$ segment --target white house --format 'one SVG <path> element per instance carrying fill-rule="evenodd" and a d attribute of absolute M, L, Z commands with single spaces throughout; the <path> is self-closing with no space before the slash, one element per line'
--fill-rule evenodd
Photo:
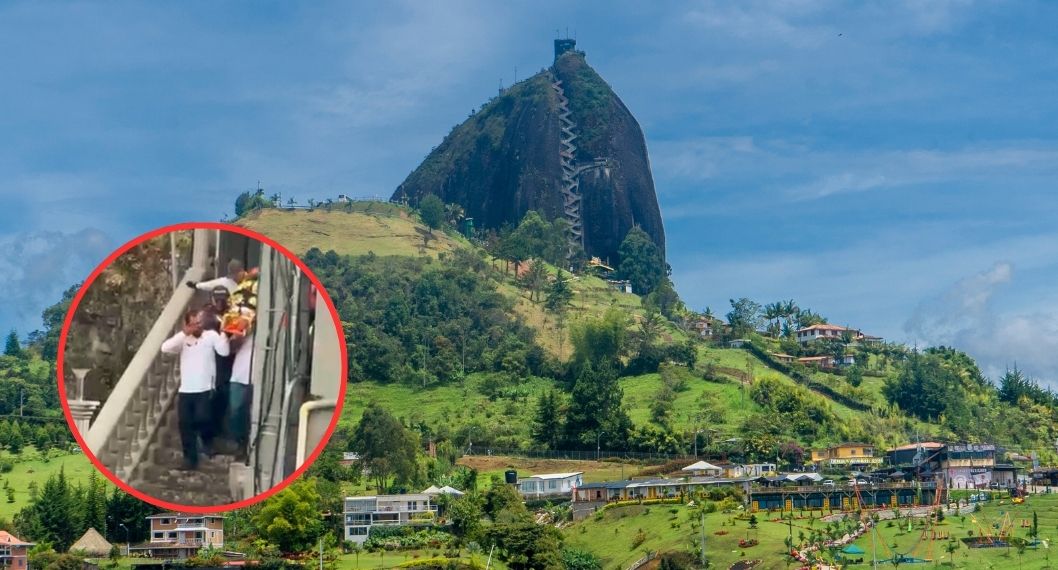
<path fill-rule="evenodd" d="M 755 463 L 751 464 L 746 464 L 742 465 L 744 477 L 755 477 L 753 478 L 764 476 L 768 474 L 777 472 L 777 468 L 776 464 L 770 463 Z"/>
<path fill-rule="evenodd" d="M 685 473 L 692 476 L 719 477 L 723 473 L 723 469 L 720 467 L 709 463 L 703 460 L 687 466 L 680 470 Z"/>
<path fill-rule="evenodd" d="M 571 494 L 573 488 L 582 486 L 581 472 L 570 472 L 568 473 L 560 473 L 533 475 L 518 481 L 518 490 L 523 497 L 532 498 Z"/>
<path fill-rule="evenodd" d="M 802 344 L 807 344 L 819 339 L 841 339 L 844 333 L 851 332 L 854 338 L 859 335 L 858 331 L 842 326 L 824 323 L 803 328 L 796 330 L 796 338 Z"/>
<path fill-rule="evenodd" d="M 416 494 L 346 497 L 344 507 L 345 539 L 362 545 L 368 538 L 372 527 L 381 525 L 392 526 L 400 526 L 412 524 L 432 524 L 436 518 L 437 508 L 429 494 Z"/>

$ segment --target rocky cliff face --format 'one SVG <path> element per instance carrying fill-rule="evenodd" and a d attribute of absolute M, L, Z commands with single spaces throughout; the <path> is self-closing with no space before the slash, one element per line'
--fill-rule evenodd
<path fill-rule="evenodd" d="M 141 243 L 120 256 L 98 276 L 86 292 L 73 316 L 65 348 L 66 378 L 68 388 L 74 387 L 73 368 L 91 368 L 84 385 L 85 399 L 104 401 L 124 371 L 172 294 L 170 239 L 167 234 Z M 183 231 L 176 234 L 178 275 L 182 275 L 190 264 L 191 250 L 190 232 Z"/>
<path fill-rule="evenodd" d="M 415 203 L 430 192 L 450 203 L 459 203 L 479 228 L 498 228 L 505 223 L 516 224 L 528 210 L 538 210 L 550 219 L 570 216 L 563 194 L 564 171 L 576 170 L 577 192 L 581 199 L 578 213 L 584 228 L 584 246 L 587 254 L 618 262 L 617 250 L 626 233 L 636 224 L 643 228 L 664 251 L 664 232 L 642 132 L 634 117 L 600 76 L 588 65 L 582 52 L 564 51 L 557 56 L 553 67 L 507 89 L 460 125 L 456 126 L 394 193 L 394 199 Z M 573 147 L 565 161 L 561 153 L 566 139 Z"/>

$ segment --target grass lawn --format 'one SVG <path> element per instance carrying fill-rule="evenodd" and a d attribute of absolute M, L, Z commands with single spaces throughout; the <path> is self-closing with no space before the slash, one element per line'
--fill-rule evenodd
<path fill-rule="evenodd" d="M 34 481 L 41 488 L 49 477 L 63 469 L 66 477 L 73 484 L 87 481 L 95 468 L 83 453 L 63 454 L 56 450 L 50 451 L 50 459 L 44 460 L 32 446 L 25 448 L 20 456 L 13 456 L 5 451 L 2 458 L 14 460 L 15 464 L 11 472 L 0 475 L 1 485 L 9 486 L 14 489 L 14 502 L 8 502 L 6 488 L 0 495 L 0 518 L 12 519 L 17 512 L 30 502 L 29 483 Z"/>
<path fill-rule="evenodd" d="M 914 523 L 910 532 L 905 524 L 881 522 L 877 530 L 877 536 L 866 535 L 855 542 L 866 552 L 865 560 L 869 562 L 876 547 L 879 560 L 891 558 L 893 552 L 912 555 L 919 558 L 930 558 L 939 564 L 949 565 L 954 561 L 955 568 L 1015 568 L 1033 570 L 1050 567 L 1051 548 L 1028 548 L 1019 556 L 1017 548 L 967 548 L 959 541 L 959 549 L 949 556 L 944 547 L 949 541 L 922 539 L 922 527 Z M 936 526 L 937 531 L 954 539 L 963 539 L 971 532 L 979 536 L 986 533 L 997 534 L 1001 528 L 1008 527 L 1012 536 L 1027 538 L 1030 529 L 1021 525 L 1031 523 L 1033 512 L 1037 513 L 1040 536 L 1050 547 L 1058 537 L 1058 494 L 1030 496 L 1024 504 L 1014 505 L 1009 500 L 986 503 L 978 513 L 947 516 L 943 522 Z M 891 568 L 891 564 L 879 566 Z M 902 567 L 916 567 L 906 564 Z"/>
<path fill-rule="evenodd" d="M 693 429 L 696 415 L 702 407 L 702 402 L 711 402 L 714 407 L 725 410 L 724 422 L 712 423 L 708 426 L 719 431 L 719 435 L 728 437 L 733 436 L 736 426 L 752 413 L 760 410 L 759 406 L 750 399 L 748 391 L 738 384 L 731 382 L 717 383 L 696 379 L 688 382 L 687 390 L 677 393 L 674 403 L 672 417 L 672 427 L 677 430 Z M 630 417 L 636 425 L 643 425 L 651 422 L 651 411 L 650 407 L 663 384 L 660 374 L 654 373 L 637 376 L 622 378 L 620 383 L 624 393 L 623 403 L 628 407 Z"/>
<path fill-rule="evenodd" d="M 339 560 L 337 566 L 339 570 L 394 568 L 405 562 L 444 555 L 444 551 L 438 550 L 433 551 L 425 550 L 409 550 L 380 553 L 374 552 L 361 552 L 357 554 L 345 554 Z M 480 552 L 470 553 L 465 550 L 460 550 L 460 558 L 475 561 L 484 569 L 488 558 L 488 552 Z M 495 568 L 501 570 L 508 568 L 494 557 L 489 568 Z"/>
<path fill-rule="evenodd" d="M 701 535 L 692 528 L 692 510 L 682 505 L 633 506 L 610 509 L 564 529 L 567 543 L 593 552 L 602 558 L 604 569 L 626 568 L 647 551 L 690 551 Z M 1051 548 L 1028 548 L 1019 556 L 1017 548 L 968 549 L 960 543 L 953 559 L 943 548 L 948 541 L 923 539 L 919 519 L 913 519 L 912 530 L 908 533 L 906 523 L 881 521 L 875 538 L 869 533 L 854 542 L 865 551 L 863 565 L 850 565 L 849 568 L 870 568 L 876 542 L 879 561 L 891 558 L 892 552 L 933 559 L 927 564 L 899 564 L 901 568 L 940 566 L 973 569 L 1001 568 L 1035 570 L 1051 567 Z M 714 513 L 705 516 L 707 554 L 716 568 L 726 568 L 737 560 L 761 559 L 760 569 L 784 569 L 788 567 L 784 541 L 791 529 L 785 523 L 769 520 L 769 515 L 757 513 L 759 524 L 757 530 L 749 529 L 747 521 L 735 519 L 732 515 Z M 1058 494 L 1032 496 L 1023 505 L 1013 505 L 1008 501 L 986 504 L 979 513 L 948 517 L 936 527 L 936 532 L 954 538 L 964 538 L 970 530 L 976 534 L 1009 520 L 1013 536 L 1026 537 L 1029 530 L 1021 524 L 1031 524 L 1033 511 L 1037 512 L 1041 538 L 1051 545 L 1058 539 Z M 796 542 L 799 533 L 824 526 L 821 522 L 796 521 L 792 530 Z M 742 537 L 759 540 L 759 545 L 742 549 L 737 544 Z M 879 568 L 895 568 L 892 564 L 879 562 Z M 633 547 L 641 531 L 643 540 L 639 546 Z M 722 537 L 715 533 L 727 531 Z"/>
<path fill-rule="evenodd" d="M 610 509 L 573 525 L 564 531 L 568 544 L 593 552 L 602 559 L 604 569 L 626 568 L 649 551 L 671 552 L 680 551 L 691 551 L 701 538 L 701 533 L 693 527 L 698 518 L 691 508 L 681 505 L 660 504 L 647 506 L 636 505 Z M 775 558 L 777 566 L 768 560 L 759 568 L 786 568 L 782 559 L 783 539 L 787 529 L 759 524 L 757 530 L 750 530 L 746 521 L 737 521 L 731 514 L 713 513 L 705 516 L 706 540 L 706 553 L 715 568 L 726 568 L 734 562 L 743 559 L 738 543 L 741 538 L 756 538 L 762 544 L 745 549 L 746 559 Z M 727 533 L 718 536 L 717 531 Z"/>

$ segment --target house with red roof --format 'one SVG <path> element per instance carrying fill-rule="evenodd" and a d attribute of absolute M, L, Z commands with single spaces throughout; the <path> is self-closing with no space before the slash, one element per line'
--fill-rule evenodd
<path fill-rule="evenodd" d="M 6 531 L 0 530 L 0 567 L 8 569 L 19 570 L 26 570 L 28 567 L 28 551 L 30 547 L 34 546 L 34 543 L 25 542 Z"/>

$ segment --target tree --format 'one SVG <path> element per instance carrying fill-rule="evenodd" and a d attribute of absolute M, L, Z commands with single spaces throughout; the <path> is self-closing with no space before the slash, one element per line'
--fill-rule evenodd
<path fill-rule="evenodd" d="M 486 532 L 486 543 L 497 547 L 501 558 L 511 570 L 561 570 L 563 566 L 560 550 L 562 536 L 555 527 L 548 525 L 540 525 L 530 521 L 516 523 L 494 524 Z"/>
<path fill-rule="evenodd" d="M 60 468 L 59 473 L 48 478 L 44 485 L 37 502 L 31 506 L 31 515 L 39 524 L 41 535 L 36 539 L 49 542 L 59 550 L 64 551 L 77 539 L 77 532 L 82 520 L 80 510 L 74 499 L 73 493 L 65 476 L 64 469 Z"/>
<path fill-rule="evenodd" d="M 337 449 L 327 446 L 312 464 L 306 474 L 311 477 L 317 477 L 321 479 L 333 482 L 358 482 L 360 472 L 341 464 L 341 452 Z"/>
<path fill-rule="evenodd" d="M 498 523 L 503 522 L 505 523 L 531 521 L 529 513 L 521 497 L 513 485 L 509 485 L 501 481 L 498 476 L 494 476 L 491 485 L 484 495 L 483 512 L 492 520 Z"/>
<path fill-rule="evenodd" d="M 431 234 L 436 229 L 440 228 L 444 221 L 445 217 L 445 205 L 435 194 L 428 194 L 419 202 L 419 212 L 423 222 L 430 230 Z"/>
<path fill-rule="evenodd" d="M 324 528 L 318 505 L 320 500 L 315 479 L 302 479 L 293 482 L 285 489 L 265 501 L 252 520 L 259 536 L 274 544 L 284 553 L 299 553 L 312 549 Z"/>
<path fill-rule="evenodd" d="M 850 368 L 846 374 L 846 378 L 850 385 L 854 387 L 858 387 L 862 384 L 863 378 L 863 371 L 861 365 L 855 365 Z"/>
<path fill-rule="evenodd" d="M 656 308 L 662 315 L 671 320 L 675 320 L 679 313 L 684 310 L 683 304 L 674 288 L 670 279 L 664 278 L 652 293 L 646 297 L 645 302 L 648 306 Z"/>
<path fill-rule="evenodd" d="M 533 258 L 538 258 L 554 265 L 561 265 L 565 260 L 566 249 L 565 230 L 565 221 L 560 219 L 553 223 L 546 221 L 537 211 L 528 211 L 514 230 L 506 233 L 500 248 L 516 266 L 522 261 Z"/>
<path fill-rule="evenodd" d="M 521 279 L 522 284 L 529 293 L 531 302 L 539 300 L 540 293 L 547 285 L 548 274 L 544 263 L 538 260 L 534 260 L 530 265 L 528 269 Z"/>
<path fill-rule="evenodd" d="M 616 368 L 620 366 L 619 359 L 624 352 L 627 333 L 627 318 L 616 309 L 610 308 L 602 319 L 586 320 L 575 324 L 571 327 L 570 336 L 574 348 L 572 360 L 574 374 L 578 373 L 581 367 L 590 362 L 597 366 L 604 365 Z"/>
<path fill-rule="evenodd" d="M 640 295 L 647 295 L 653 292 L 669 274 L 669 268 L 664 259 L 663 253 L 653 241 L 647 233 L 638 227 L 633 227 L 626 235 L 618 249 L 619 260 L 618 273 L 622 278 L 630 281 L 634 292 Z"/>
<path fill-rule="evenodd" d="M 561 313 L 567 308 L 573 297 L 573 292 L 561 269 L 560 269 L 554 281 L 549 289 L 545 304 L 545 308 L 552 313 Z"/>
<path fill-rule="evenodd" d="M 555 449 L 561 434 L 562 429 L 559 405 L 559 397 L 554 390 L 546 390 L 539 398 L 532 428 L 532 436 L 534 440 L 550 449 Z"/>
<path fill-rule="evenodd" d="M 25 444 L 25 438 L 19 421 L 13 421 L 8 433 L 7 446 L 11 453 L 18 456 L 21 452 Z"/>
<path fill-rule="evenodd" d="M 108 540 L 113 543 L 128 541 L 134 543 L 143 541 L 150 538 L 150 530 L 146 517 L 157 513 L 158 509 L 150 504 L 142 501 L 115 487 L 106 502 L 106 523 L 104 527 L 96 529 L 105 535 Z"/>
<path fill-rule="evenodd" d="M 391 476 L 399 483 L 410 483 L 419 480 L 417 456 L 419 444 L 417 435 L 409 431 L 391 414 L 376 401 L 367 406 L 354 432 L 350 448 L 360 454 L 359 464 L 362 471 L 369 471 L 374 479 L 376 488 L 383 493 Z"/>
<path fill-rule="evenodd" d="M 782 444 L 779 449 L 779 456 L 789 464 L 792 468 L 797 468 L 803 465 L 805 456 L 805 450 L 797 442 L 789 441 Z"/>
<path fill-rule="evenodd" d="M 253 192 L 243 192 L 236 198 L 234 207 L 236 218 L 242 217 L 245 214 L 258 209 L 275 207 L 275 204 L 264 195 L 264 190 L 260 188 Z"/>
<path fill-rule="evenodd" d="M 726 316 L 728 322 L 736 336 L 742 336 L 759 329 L 764 321 L 761 305 L 747 298 L 741 298 L 737 300 L 729 300 L 732 309 Z"/>
<path fill-rule="evenodd" d="M 589 361 L 583 366 L 571 392 L 569 409 L 566 421 L 566 441 L 575 446 L 582 448 L 588 448 L 606 443 L 609 449 L 622 446 L 626 443 L 632 424 L 625 409 L 621 407 L 623 392 L 618 382 L 617 374 L 613 366 L 602 361 L 597 367 Z"/>
<path fill-rule="evenodd" d="M 12 329 L 6 337 L 4 355 L 9 356 L 18 357 L 22 355 L 22 348 L 16 331 Z"/>
<path fill-rule="evenodd" d="M 31 343 L 38 347 L 42 358 L 49 361 L 54 361 L 57 355 L 57 349 L 62 326 L 70 305 L 80 288 L 80 282 L 68 288 L 63 294 L 62 298 L 59 302 L 44 309 L 41 316 L 44 324 L 44 331 L 35 331 L 31 336 L 35 340 Z"/>
<path fill-rule="evenodd" d="M 98 475 L 97 470 L 91 470 L 83 505 L 81 509 L 83 516 L 83 528 L 94 528 L 102 534 L 106 533 L 107 512 L 106 489 L 105 483 Z"/>
<path fill-rule="evenodd" d="M 963 386 L 959 376 L 954 370 L 944 365 L 940 357 L 933 354 L 913 354 L 904 364 L 898 375 L 887 380 L 882 393 L 892 403 L 896 404 L 907 413 L 924 420 L 937 420 L 943 415 L 949 426 L 964 429 L 967 418 L 967 404 L 963 392 Z"/>
<path fill-rule="evenodd" d="M 445 510 L 446 515 L 451 524 L 452 533 L 466 543 L 474 542 L 479 539 L 482 527 L 481 519 L 484 515 L 483 502 L 482 496 L 474 490 L 462 496 L 451 501 Z"/>

